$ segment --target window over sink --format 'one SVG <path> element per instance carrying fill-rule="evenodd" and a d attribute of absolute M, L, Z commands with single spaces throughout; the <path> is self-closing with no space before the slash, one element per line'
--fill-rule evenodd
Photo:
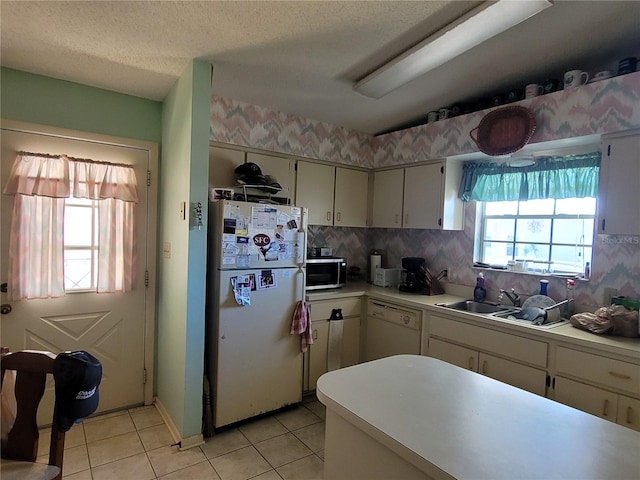
<path fill-rule="evenodd" d="M 596 197 L 586 197 L 584 198 L 546 199 L 519 201 L 489 202 L 478 203 L 478 219 L 476 226 L 478 242 L 476 256 L 478 261 L 492 265 L 507 265 L 509 261 L 523 262 L 521 267 L 526 271 L 540 273 L 577 274 L 584 272 L 587 262 L 591 263 L 595 225 Z"/>

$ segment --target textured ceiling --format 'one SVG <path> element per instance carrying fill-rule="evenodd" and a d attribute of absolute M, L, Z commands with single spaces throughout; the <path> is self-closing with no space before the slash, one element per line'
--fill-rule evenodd
<path fill-rule="evenodd" d="M 163 100 L 192 57 L 212 63 L 214 94 L 373 134 L 424 121 L 427 112 L 454 103 L 502 92 L 553 76 L 560 78 L 564 70 L 579 68 L 591 71 L 614 68 L 620 58 L 640 55 L 640 6 L 638 2 L 556 0 L 551 8 L 376 101 L 351 91 L 353 83 L 479 3 L 458 1 L 326 1 L 322 2 L 168 1 L 0 1 L 0 62 L 3 66 L 156 100 Z"/>

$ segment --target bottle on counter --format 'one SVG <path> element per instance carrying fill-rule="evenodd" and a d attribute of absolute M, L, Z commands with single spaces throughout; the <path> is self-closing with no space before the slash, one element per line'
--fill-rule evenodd
<path fill-rule="evenodd" d="M 566 299 L 568 302 L 564 305 L 563 312 L 565 318 L 570 317 L 573 313 L 574 305 L 573 307 L 574 292 L 575 284 L 575 280 L 571 279 L 566 279 Z"/>
<path fill-rule="evenodd" d="M 485 286 L 485 282 L 484 275 L 481 271 L 478 275 L 476 283 L 476 287 L 474 289 L 474 301 L 479 302 L 483 302 L 486 298 L 487 292 Z"/>
<path fill-rule="evenodd" d="M 539 294 L 542 295 L 548 295 L 547 290 L 549 281 L 542 279 L 544 280 L 540 280 L 540 289 Z"/>
<path fill-rule="evenodd" d="M 584 279 L 589 279 L 590 277 L 590 262 L 586 262 L 584 272 Z"/>

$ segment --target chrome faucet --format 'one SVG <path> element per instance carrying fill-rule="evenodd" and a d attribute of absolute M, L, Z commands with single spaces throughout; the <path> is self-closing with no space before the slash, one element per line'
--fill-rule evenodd
<path fill-rule="evenodd" d="M 512 288 L 510 293 L 503 289 L 500 289 L 500 293 L 498 297 L 498 301 L 501 302 L 505 295 L 506 295 L 509 300 L 511 301 L 514 306 L 519 307 L 521 306 L 521 302 L 520 295 L 515 293 L 515 289 L 513 288 Z"/>

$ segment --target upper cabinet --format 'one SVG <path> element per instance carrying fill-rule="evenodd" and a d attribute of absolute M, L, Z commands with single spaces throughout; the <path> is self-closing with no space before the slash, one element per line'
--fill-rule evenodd
<path fill-rule="evenodd" d="M 640 235 L 640 216 L 637 209 L 640 204 L 640 162 L 639 156 L 640 148 L 640 134 L 636 130 L 633 134 L 617 136 L 603 137 L 603 152 L 600 173 L 598 207 L 598 233 L 605 234 L 632 235 Z"/>
<path fill-rule="evenodd" d="M 464 221 L 464 204 L 456 197 L 461 173 L 461 163 L 450 160 L 435 163 L 374 172 L 374 184 L 372 222 L 373 227 L 462 230 Z"/>
<path fill-rule="evenodd" d="M 295 195 L 295 161 L 285 157 L 244 151 L 214 146 L 210 146 L 209 153 L 209 187 L 233 188 L 235 193 L 234 198 L 242 200 L 258 201 L 266 199 L 272 199 L 277 203 L 291 203 Z M 245 162 L 258 164 L 263 175 L 273 177 L 280 186 L 281 190 L 245 187 L 236 183 L 235 169 Z"/>
<path fill-rule="evenodd" d="M 368 181 L 369 176 L 367 171 L 352 169 L 305 161 L 298 161 L 297 166 L 296 197 L 296 205 L 309 208 L 309 224 L 316 225 L 354 227 L 367 227 Z"/>

